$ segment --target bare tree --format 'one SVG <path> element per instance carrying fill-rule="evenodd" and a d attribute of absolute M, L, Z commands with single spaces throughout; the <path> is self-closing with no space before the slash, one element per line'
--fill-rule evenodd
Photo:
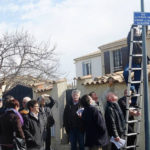
<path fill-rule="evenodd" d="M 50 43 L 45 43 L 41 42 L 41 43 L 37 42 L 29 33 L 22 31 L 20 32 L 10 33 L 6 33 L 1 36 L 0 39 L 0 78 L 2 82 L 5 82 L 6 86 L 6 90 L 12 86 L 13 82 L 17 76 L 32 76 L 36 78 L 53 79 L 57 77 L 57 70 L 59 62 L 55 53 L 55 47 L 51 48 L 50 47 Z"/>

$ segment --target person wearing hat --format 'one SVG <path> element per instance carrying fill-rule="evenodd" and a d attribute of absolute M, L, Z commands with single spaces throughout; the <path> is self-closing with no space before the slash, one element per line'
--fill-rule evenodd
<path fill-rule="evenodd" d="M 45 145 L 45 150 L 50 150 L 51 140 L 51 126 L 53 126 L 55 121 L 54 120 L 51 110 L 52 107 L 54 106 L 55 102 L 53 99 L 53 98 L 46 94 L 41 95 L 40 98 L 39 96 L 37 100 L 38 102 L 40 107 L 39 110 L 43 118 L 45 126 L 45 133 L 43 139 L 44 137 Z M 46 100 L 47 96 L 50 100 L 50 103 L 46 104 Z"/>

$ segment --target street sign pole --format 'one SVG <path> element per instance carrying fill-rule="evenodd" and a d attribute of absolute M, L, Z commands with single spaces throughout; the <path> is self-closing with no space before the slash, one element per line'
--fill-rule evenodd
<path fill-rule="evenodd" d="M 150 113 L 149 105 L 150 107 L 149 102 L 149 96 L 148 92 L 149 94 L 148 87 L 148 81 L 147 66 L 147 58 L 146 43 L 146 26 L 144 25 L 142 25 L 142 35 L 143 45 L 142 43 L 143 47 L 142 46 L 143 50 L 143 72 L 144 88 L 144 108 L 145 124 L 145 150 L 150 150 L 150 114 L 149 111 Z M 141 0 L 141 12 L 144 12 L 144 0 Z"/>

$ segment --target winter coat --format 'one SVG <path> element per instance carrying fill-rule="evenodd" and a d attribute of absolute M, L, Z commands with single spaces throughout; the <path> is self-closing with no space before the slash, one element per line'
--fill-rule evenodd
<path fill-rule="evenodd" d="M 50 108 L 45 106 L 45 107 L 42 108 L 44 109 L 43 111 L 41 106 L 39 110 L 42 117 L 44 121 L 45 126 L 48 128 L 54 125 L 55 122 Z"/>
<path fill-rule="evenodd" d="M 39 112 L 38 119 L 38 120 L 33 116 L 32 116 L 30 112 L 25 119 L 24 125 L 23 130 L 24 128 L 25 137 L 27 145 L 27 148 L 36 148 L 37 150 L 41 148 L 42 147 L 44 142 L 43 143 L 44 131 L 44 121 L 40 113 Z"/>
<path fill-rule="evenodd" d="M 0 144 L 13 144 L 13 137 L 15 131 L 16 136 L 23 139 L 25 138 L 24 133 L 22 129 L 22 127 L 20 119 L 13 111 L 8 111 L 4 113 L 0 116 Z"/>
<path fill-rule="evenodd" d="M 85 126 L 85 146 L 91 147 L 96 146 L 106 146 L 104 145 L 108 144 L 108 138 L 106 125 L 103 117 L 100 111 L 98 111 L 98 109 L 93 106 L 87 106 L 89 107 L 85 107 L 83 112 L 82 114 L 82 118 L 84 122 Z"/>
<path fill-rule="evenodd" d="M 121 109 L 118 104 L 119 103 L 114 103 L 107 101 L 106 109 L 105 114 L 105 119 L 108 131 L 108 135 L 109 133 L 110 137 L 113 136 L 115 138 L 119 136 L 119 137 L 123 135 L 125 130 L 125 121 L 123 113 L 121 110 Z"/>
<path fill-rule="evenodd" d="M 127 97 L 123 96 L 125 97 L 120 98 L 118 101 L 118 103 L 124 115 L 124 119 L 126 116 L 126 103 Z M 128 131 L 129 133 L 133 133 L 134 131 L 134 123 L 130 123 L 129 125 L 128 123 Z M 129 116 L 129 120 L 134 120 L 134 117 L 130 115 Z"/>
<path fill-rule="evenodd" d="M 84 132 L 84 127 L 82 119 L 78 116 L 76 112 L 78 112 L 76 111 L 80 108 L 80 104 L 79 103 L 75 105 L 72 103 L 71 104 L 67 104 L 64 110 L 63 119 L 63 126 L 64 126 L 67 133 L 68 135 L 70 131 L 74 128 L 80 129 L 79 130 L 80 132 Z"/>

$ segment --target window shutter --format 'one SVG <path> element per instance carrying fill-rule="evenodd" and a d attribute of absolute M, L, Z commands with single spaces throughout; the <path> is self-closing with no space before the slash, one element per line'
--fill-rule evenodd
<path fill-rule="evenodd" d="M 82 63 L 82 71 L 84 77 L 86 73 L 86 67 L 84 63 Z"/>
<path fill-rule="evenodd" d="M 92 76 L 92 66 L 90 61 L 90 73 Z"/>
<path fill-rule="evenodd" d="M 109 74 L 110 72 L 110 52 L 108 51 L 106 52 L 104 52 L 104 64 L 105 70 L 105 74 Z"/>
<path fill-rule="evenodd" d="M 122 49 L 121 47 L 122 58 L 122 62 L 123 70 L 127 64 L 128 64 L 129 60 L 128 47 L 123 47 Z"/>

